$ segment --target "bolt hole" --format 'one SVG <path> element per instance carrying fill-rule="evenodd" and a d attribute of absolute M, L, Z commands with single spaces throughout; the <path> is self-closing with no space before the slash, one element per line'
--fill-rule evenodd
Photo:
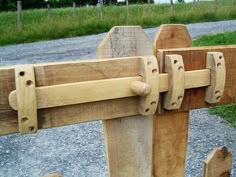
<path fill-rule="evenodd" d="M 149 61 L 148 60 L 147 65 L 151 65 L 152 63 L 153 62 Z"/>
<path fill-rule="evenodd" d="M 153 69 L 152 72 L 154 74 L 155 74 L 159 71 L 157 69 Z"/>
<path fill-rule="evenodd" d="M 181 67 L 180 65 L 178 68 L 179 71 L 182 71 L 183 69 L 182 65 Z"/>
<path fill-rule="evenodd" d="M 24 73 L 26 72 L 22 71 L 18 74 L 22 77 L 26 74 Z"/>
<path fill-rule="evenodd" d="M 26 83 L 27 86 L 29 86 L 33 84 L 33 81 L 29 80 L 27 80 Z"/>
<path fill-rule="evenodd" d="M 217 63 L 217 67 L 221 67 L 221 63 Z"/>
<path fill-rule="evenodd" d="M 219 56 L 219 59 L 222 59 L 223 57 L 224 56 Z"/>
<path fill-rule="evenodd" d="M 174 64 L 177 64 L 178 60 L 174 60 Z"/>
<path fill-rule="evenodd" d="M 29 120 L 28 119 L 27 117 L 23 117 L 21 120 L 22 123 L 23 121 L 23 123 Z"/>
<path fill-rule="evenodd" d="M 215 90 L 215 93 L 216 95 L 220 93 L 221 92 L 217 90 L 216 92 Z"/>
<path fill-rule="evenodd" d="M 29 131 L 34 131 L 35 127 L 34 129 L 34 126 L 29 126 L 28 130 L 29 128 Z"/>
<path fill-rule="evenodd" d="M 178 100 L 182 100 L 183 98 L 183 96 L 179 96 L 178 99 Z"/>
<path fill-rule="evenodd" d="M 177 106 L 177 103 L 175 102 L 171 104 L 173 105 L 171 106 Z"/>
<path fill-rule="evenodd" d="M 221 98 L 221 96 L 219 96 L 216 98 L 217 100 Z"/>
<path fill-rule="evenodd" d="M 156 103 L 156 101 L 154 101 L 150 103 L 152 104 L 150 105 L 155 105 Z"/>
<path fill-rule="evenodd" d="M 145 112 L 149 112 L 150 109 L 147 108 L 145 111 Z"/>

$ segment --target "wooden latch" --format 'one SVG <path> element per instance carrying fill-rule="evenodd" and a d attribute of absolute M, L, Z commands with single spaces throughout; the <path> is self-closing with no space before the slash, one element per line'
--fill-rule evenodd
<path fill-rule="evenodd" d="M 16 91 L 16 95 L 18 111 L 18 116 L 19 132 L 23 134 L 29 133 L 33 133 L 37 132 L 38 128 L 37 113 L 37 103 L 36 99 L 35 80 L 34 67 L 31 65 L 21 65 L 16 67 L 15 68 L 15 77 Z"/>
<path fill-rule="evenodd" d="M 184 96 L 185 89 L 189 89 L 203 87 L 207 87 L 205 101 L 209 103 L 214 103 L 219 102 L 223 94 L 225 82 L 225 64 L 223 54 L 218 52 L 211 52 L 207 54 L 207 65 L 205 69 L 188 71 L 185 71 L 182 55 L 166 55 L 164 73 L 159 73 L 157 60 L 155 56 L 147 56 L 129 57 L 122 59 L 125 61 L 139 61 L 136 63 L 139 67 L 139 71 L 136 76 L 130 76 L 118 78 L 111 78 L 99 80 L 92 80 L 39 87 L 35 87 L 35 79 L 33 66 L 27 65 L 22 65 L 15 68 L 16 89 L 11 92 L 9 96 L 9 104 L 14 110 L 18 110 L 18 114 L 19 128 L 21 133 L 31 133 L 37 131 L 37 109 L 42 109 L 63 106 L 78 104 L 136 96 L 140 96 L 139 103 L 139 113 L 143 115 L 150 115 L 155 113 L 158 103 L 160 93 L 165 91 L 164 103 L 163 107 L 168 110 L 180 109 Z M 108 62 L 118 61 L 122 62 L 121 58 L 106 60 Z M 104 61 L 95 61 L 102 65 Z M 93 62 L 89 61 L 88 65 Z"/>
<path fill-rule="evenodd" d="M 222 52 L 209 52 L 207 53 L 206 68 L 210 70 L 210 75 L 211 79 L 210 84 L 211 85 L 206 88 L 205 99 L 205 101 L 208 103 L 215 103 L 220 102 L 221 99 L 223 94 L 225 85 L 226 73 L 225 62 L 224 57 Z"/>

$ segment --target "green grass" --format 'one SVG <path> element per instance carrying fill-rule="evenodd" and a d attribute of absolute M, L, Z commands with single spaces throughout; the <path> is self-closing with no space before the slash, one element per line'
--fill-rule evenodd
<path fill-rule="evenodd" d="M 198 39 L 194 41 L 193 40 L 193 45 L 196 46 L 204 46 L 221 45 L 227 45 L 236 44 L 236 32 L 227 32 L 225 33 L 213 35 L 204 35 L 202 36 Z"/>
<path fill-rule="evenodd" d="M 225 45 L 236 44 L 236 31 L 232 32 L 227 32 L 225 33 L 208 36 L 203 36 L 193 42 L 194 46 L 200 46 L 219 45 Z M 227 104 L 229 105 L 225 105 L 210 107 L 209 109 L 209 113 L 211 114 L 215 114 L 220 116 L 232 124 L 233 127 L 236 127 L 236 104 Z M 232 77 L 234 77 L 233 75 Z"/>
<path fill-rule="evenodd" d="M 23 31 L 18 33 L 16 19 L 16 12 L 4 12 L 0 13 L 0 45 L 16 44 L 21 43 L 25 43 L 37 41 L 70 37 L 94 34 L 107 31 L 115 25 L 140 25 L 143 27 L 151 27 L 168 23 L 190 23 L 208 21 L 215 21 L 229 19 L 236 19 L 236 5 L 230 0 L 226 1 L 221 1 L 225 3 L 220 3 L 216 9 L 214 3 L 196 3 L 195 5 L 191 4 L 176 4 L 174 10 L 174 15 L 170 15 L 170 5 L 152 5 L 150 15 L 147 10 L 147 5 L 133 5 L 129 6 L 129 17 L 127 23 L 125 12 L 125 6 L 120 6 L 104 7 L 104 16 L 103 20 L 100 19 L 98 7 L 83 7 L 77 8 L 76 16 L 72 17 L 72 9 L 68 8 L 52 9 L 50 20 L 47 16 L 47 9 L 24 10 L 23 15 Z"/>

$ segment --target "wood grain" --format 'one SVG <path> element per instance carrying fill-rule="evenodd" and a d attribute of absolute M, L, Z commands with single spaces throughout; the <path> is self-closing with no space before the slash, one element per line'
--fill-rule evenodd
<path fill-rule="evenodd" d="M 154 177 L 184 177 L 185 173 L 185 163 L 187 146 L 189 119 L 189 111 L 183 112 L 160 115 L 156 116 L 155 122 L 154 149 L 154 170 L 153 168 L 154 173 Z"/>
<path fill-rule="evenodd" d="M 153 117 L 143 116 L 134 116 L 130 117 L 126 117 L 107 121 L 103 121 L 103 125 L 104 129 L 106 145 L 107 159 L 110 177 L 152 177 L 152 161 L 153 121 Z M 153 55 L 153 50 L 152 45 L 141 27 L 135 26 L 133 27 L 116 27 L 112 28 L 100 45 L 98 49 L 98 58 L 122 57 L 142 55 Z M 128 107 L 132 105 L 124 104 Z M 127 72 L 124 69 L 123 72 Z"/>

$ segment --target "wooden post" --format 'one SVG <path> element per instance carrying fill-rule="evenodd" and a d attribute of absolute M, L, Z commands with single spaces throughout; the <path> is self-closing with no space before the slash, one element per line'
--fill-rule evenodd
<path fill-rule="evenodd" d="M 75 16 L 76 7 L 76 3 L 74 1 L 73 3 L 73 16 Z"/>
<path fill-rule="evenodd" d="M 61 177 L 63 176 L 57 173 L 53 173 L 45 176 L 43 177 Z"/>
<path fill-rule="evenodd" d="M 107 158 L 109 170 L 109 177 L 152 177 L 152 155 L 153 133 L 153 116 L 130 116 L 128 117 L 119 118 L 111 120 L 103 121 L 104 133 L 105 135 Z M 142 28 L 138 26 L 134 26 L 130 27 L 113 27 L 107 35 L 100 45 L 98 49 L 98 58 L 107 58 L 131 56 L 149 55 L 153 55 L 153 48 L 151 43 Z M 127 108 L 132 105 L 126 104 Z M 124 70 L 121 68 L 121 74 Z"/>
<path fill-rule="evenodd" d="M 173 0 L 170 0 L 170 14 L 173 15 L 174 15 L 174 4 Z"/>
<path fill-rule="evenodd" d="M 18 31 L 22 31 L 22 2 L 21 1 L 17 1 L 17 21 Z"/>
<path fill-rule="evenodd" d="M 103 0 L 99 0 L 100 4 L 100 17 L 102 21 L 103 18 Z"/>
<path fill-rule="evenodd" d="M 47 6 L 48 14 L 48 18 L 52 17 L 51 16 L 51 12 L 50 5 L 48 2 Z"/>
<path fill-rule="evenodd" d="M 129 2 L 130 1 L 126 0 L 126 23 L 128 26 L 128 15 L 129 17 L 128 8 Z"/>
<path fill-rule="evenodd" d="M 204 177 L 230 177 L 232 164 L 232 153 L 228 151 L 229 150 L 225 147 L 220 147 L 222 148 L 217 148 L 212 151 L 209 155 L 205 161 L 204 166 Z"/>
<path fill-rule="evenodd" d="M 151 7 L 150 0 L 147 0 L 148 6 L 148 11 L 147 9 L 148 15 L 150 18 L 151 11 Z"/>
<path fill-rule="evenodd" d="M 183 177 L 185 172 L 185 160 L 186 156 L 188 135 L 189 117 L 189 111 L 184 112 L 169 113 L 162 115 L 157 115 L 155 119 L 154 141 L 153 156 L 153 167 L 154 177 L 171 177 L 169 176 Z M 157 58 L 160 63 L 160 73 L 162 73 L 164 68 L 163 59 L 158 56 L 158 49 L 169 48 L 191 47 L 192 43 L 190 36 L 185 26 L 181 25 L 162 25 L 155 38 L 154 43 L 154 48 L 156 52 Z M 163 100 L 163 94 L 161 94 L 160 101 Z"/>

